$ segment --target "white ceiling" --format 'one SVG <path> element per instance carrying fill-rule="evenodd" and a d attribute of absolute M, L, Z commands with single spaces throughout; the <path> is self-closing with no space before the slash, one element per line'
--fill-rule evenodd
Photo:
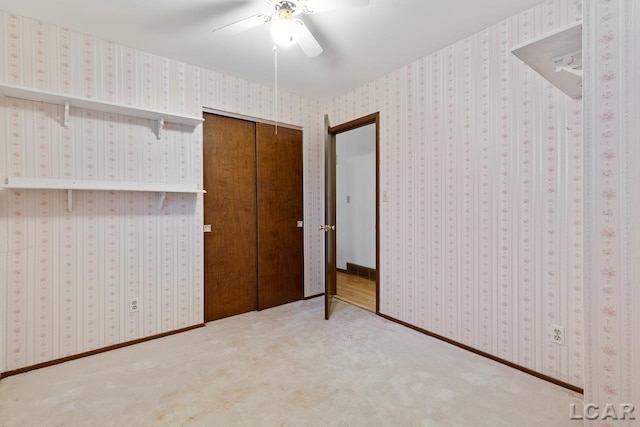
<path fill-rule="evenodd" d="M 543 0 L 371 0 L 370 6 L 301 16 L 324 49 L 322 54 L 313 58 L 307 58 L 298 46 L 279 48 L 278 58 L 279 89 L 322 101 L 378 78 L 411 62 L 541 2 Z M 0 9 L 52 23 L 138 49 L 214 70 L 268 86 L 274 86 L 274 60 L 268 25 L 263 25 L 232 37 L 215 34 L 212 30 L 266 10 L 263 0 L 0 0 Z"/>

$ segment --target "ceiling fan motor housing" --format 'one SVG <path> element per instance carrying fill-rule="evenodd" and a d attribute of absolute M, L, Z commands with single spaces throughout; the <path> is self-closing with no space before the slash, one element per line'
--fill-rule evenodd
<path fill-rule="evenodd" d="M 282 19 L 283 14 L 287 14 L 289 16 L 297 15 L 303 10 L 297 6 L 302 2 L 294 0 L 266 0 L 269 7 L 274 9 L 281 19 Z"/>

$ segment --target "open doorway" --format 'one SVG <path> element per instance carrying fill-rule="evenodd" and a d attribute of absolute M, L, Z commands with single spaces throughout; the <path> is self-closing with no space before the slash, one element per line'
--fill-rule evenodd
<path fill-rule="evenodd" d="M 329 320 L 332 310 L 332 299 L 337 298 L 379 314 L 379 208 L 379 112 L 368 116 L 335 126 L 330 127 L 328 116 L 325 116 L 325 153 L 326 157 L 325 186 L 326 190 L 325 209 L 325 224 L 319 227 L 325 233 L 326 268 L 325 297 L 325 318 Z"/>
<path fill-rule="evenodd" d="M 337 272 L 336 283 L 336 296 L 342 300 L 373 312 L 376 311 L 376 149 L 376 123 L 370 123 L 363 126 L 345 131 L 336 135 L 336 265 Z"/>

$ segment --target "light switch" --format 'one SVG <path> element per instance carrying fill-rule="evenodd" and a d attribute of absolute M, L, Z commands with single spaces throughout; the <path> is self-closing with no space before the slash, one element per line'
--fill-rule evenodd
<path fill-rule="evenodd" d="M 303 228 L 303 221 L 297 221 L 297 227 L 299 228 Z"/>
<path fill-rule="evenodd" d="M 207 224 L 203 226 L 203 230 L 206 234 L 207 233 L 211 232 L 211 225 L 209 224 Z"/>

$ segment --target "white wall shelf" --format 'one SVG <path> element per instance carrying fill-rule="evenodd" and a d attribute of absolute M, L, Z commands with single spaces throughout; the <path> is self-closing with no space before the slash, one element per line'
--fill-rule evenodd
<path fill-rule="evenodd" d="M 63 126 L 68 126 L 69 122 L 69 108 L 73 107 L 123 115 L 152 120 L 156 123 L 156 135 L 160 140 L 163 127 L 165 123 L 172 123 L 195 127 L 202 123 L 204 119 L 200 117 L 181 115 L 154 110 L 140 108 L 87 98 L 23 87 L 5 84 L 0 84 L 0 91 L 9 97 L 18 98 L 61 105 L 65 106 Z"/>
<path fill-rule="evenodd" d="M 73 207 L 72 194 L 74 190 L 122 191 L 153 192 L 158 193 L 158 209 L 162 209 L 166 195 L 166 193 L 206 193 L 206 191 L 198 189 L 193 185 L 183 184 L 150 183 L 134 182 L 87 180 L 57 179 L 9 177 L 6 184 L 1 185 L 2 188 L 17 189 L 67 190 L 67 208 L 71 212 Z"/>
<path fill-rule="evenodd" d="M 570 24 L 526 42 L 513 47 L 511 52 L 571 98 L 578 99 L 582 97 L 582 21 L 577 21 Z"/>

